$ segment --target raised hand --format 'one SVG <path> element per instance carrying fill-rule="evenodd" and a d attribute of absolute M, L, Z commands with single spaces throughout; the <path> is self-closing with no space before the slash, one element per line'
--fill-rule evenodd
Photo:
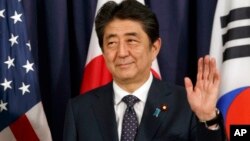
<path fill-rule="evenodd" d="M 193 111 L 199 119 L 200 121 L 204 121 L 209 120 L 215 117 L 216 115 L 216 105 L 219 93 L 220 77 L 219 73 L 216 67 L 216 63 L 215 59 L 207 55 L 203 58 L 199 58 L 198 63 L 198 68 L 196 85 L 194 86 L 190 79 L 191 78 L 186 77 L 184 78 L 186 91 L 187 91 L 187 95 L 188 101 Z"/>

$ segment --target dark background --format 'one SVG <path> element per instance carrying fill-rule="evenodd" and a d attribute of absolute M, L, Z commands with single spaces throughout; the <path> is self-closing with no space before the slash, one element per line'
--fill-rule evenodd
<path fill-rule="evenodd" d="M 62 141 L 62 136 L 65 107 L 69 99 L 79 94 L 82 75 L 83 74 L 88 48 L 95 12 L 97 0 L 21 0 L 25 9 L 25 13 L 29 35 L 31 39 L 32 51 L 39 71 L 40 85 L 42 100 L 47 118 L 54 141 Z M 189 76 L 195 82 L 197 58 L 209 53 L 210 38 L 212 29 L 213 17 L 215 10 L 217 0 L 145 0 L 145 2 L 157 15 L 160 25 L 160 33 L 162 38 L 163 44 L 161 51 L 158 57 L 158 61 L 161 73 L 163 79 L 175 84 L 182 85 L 184 76 Z"/>

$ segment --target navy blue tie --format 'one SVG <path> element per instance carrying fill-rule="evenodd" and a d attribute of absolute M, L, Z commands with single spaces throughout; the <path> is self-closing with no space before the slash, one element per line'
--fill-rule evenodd
<path fill-rule="evenodd" d="M 126 96 L 121 100 L 127 104 L 127 108 L 124 115 L 123 120 L 122 126 L 121 141 L 134 141 L 137 131 L 138 126 L 138 122 L 137 118 L 136 113 L 133 107 L 135 103 L 139 102 L 140 101 L 137 97 L 132 95 L 127 95 L 129 96 Z"/>

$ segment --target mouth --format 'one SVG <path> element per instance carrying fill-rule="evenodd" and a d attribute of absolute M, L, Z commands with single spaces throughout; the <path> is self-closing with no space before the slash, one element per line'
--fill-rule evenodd
<path fill-rule="evenodd" d="M 129 62 L 131 63 L 125 63 L 117 64 L 117 67 L 122 68 L 126 68 L 133 64 L 133 62 Z"/>

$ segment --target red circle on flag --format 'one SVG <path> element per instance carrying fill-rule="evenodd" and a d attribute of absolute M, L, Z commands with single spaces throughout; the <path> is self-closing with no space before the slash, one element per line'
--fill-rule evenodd
<path fill-rule="evenodd" d="M 246 88 L 246 89 L 240 92 L 235 98 L 231 104 L 227 112 L 226 125 L 226 131 L 229 138 L 230 132 L 230 125 L 235 124 L 242 125 L 246 125 L 246 124 L 250 125 L 250 92 L 250 88 Z"/>

